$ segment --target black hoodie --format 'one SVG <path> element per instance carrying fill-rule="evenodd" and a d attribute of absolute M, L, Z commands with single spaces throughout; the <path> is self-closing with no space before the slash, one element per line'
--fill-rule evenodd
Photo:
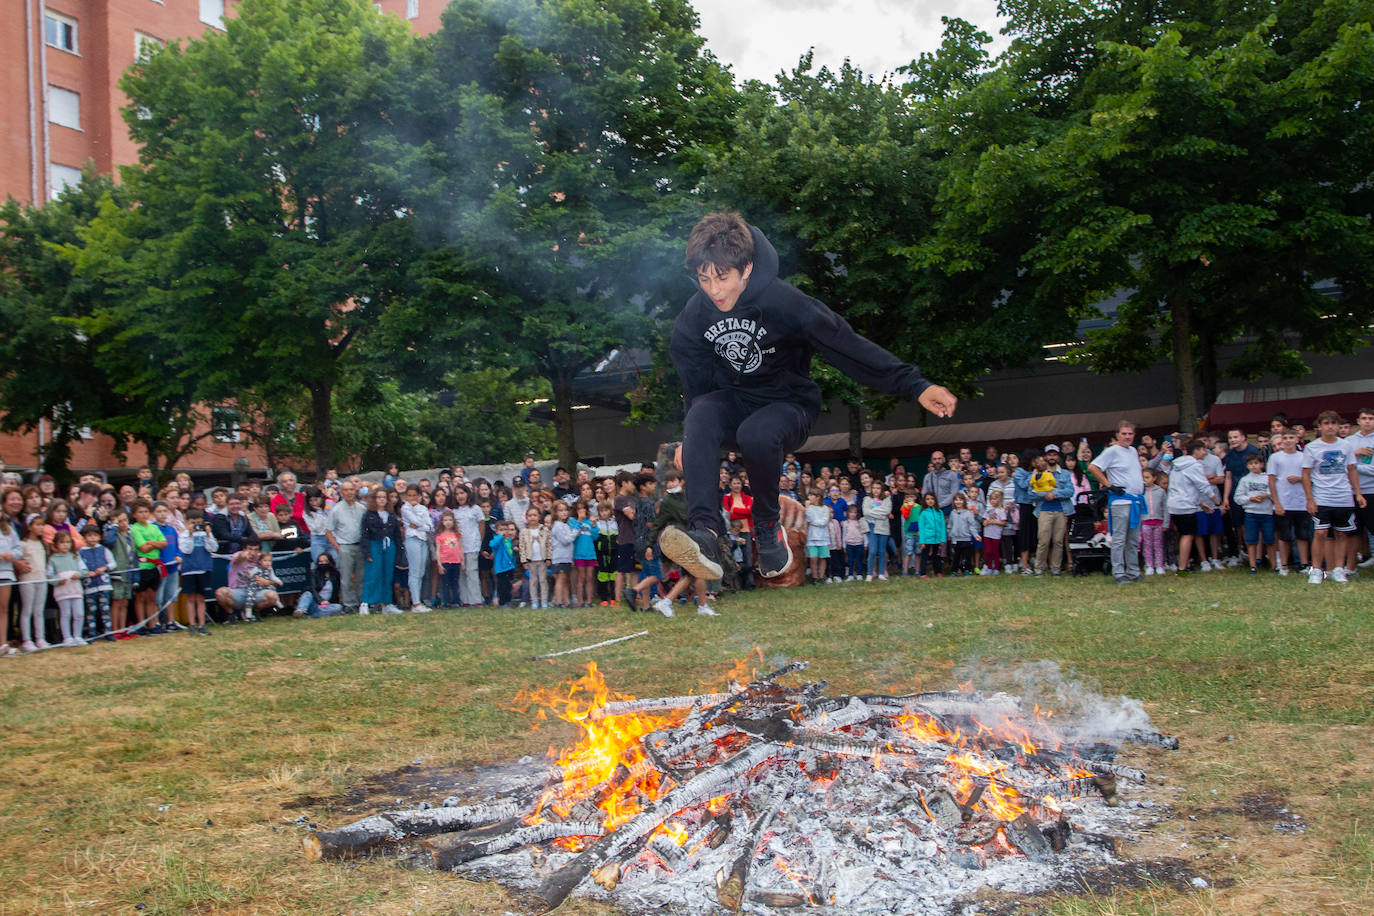
<path fill-rule="evenodd" d="M 758 228 L 750 227 L 755 247 L 753 267 L 748 283 L 732 310 L 723 312 L 700 290 L 691 297 L 676 320 L 670 344 L 670 355 L 682 383 L 688 409 L 695 398 L 715 390 L 733 390 L 744 402 L 762 405 L 787 400 L 805 407 L 814 418 L 822 407 L 819 386 L 809 377 L 813 351 L 855 381 L 886 394 L 916 399 L 931 384 L 916 368 L 854 332 L 847 322 L 825 305 L 778 278 L 779 260 L 775 249 Z"/>

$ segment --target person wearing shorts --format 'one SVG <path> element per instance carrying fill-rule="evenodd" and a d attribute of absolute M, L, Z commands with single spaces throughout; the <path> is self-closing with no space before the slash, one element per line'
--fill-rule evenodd
<path fill-rule="evenodd" d="M 1199 515 L 1216 514 L 1220 504 L 1201 462 L 1207 451 L 1206 442 L 1196 439 L 1188 442 L 1184 453 L 1174 461 L 1171 468 L 1167 504 L 1171 521 L 1179 537 L 1179 573 L 1187 571 L 1193 546 L 1197 541 L 1201 572 L 1211 569 L 1206 558 L 1206 551 L 1200 538 L 1198 519 Z"/>
<path fill-rule="evenodd" d="M 1366 554 L 1366 559 L 1357 564 L 1363 567 L 1374 566 L 1374 407 L 1360 408 L 1357 418 L 1358 427 L 1345 441 L 1353 447 L 1360 493 L 1364 496 L 1366 505 L 1355 512 L 1358 528 L 1357 547 Z"/>
<path fill-rule="evenodd" d="M 637 506 L 635 475 L 623 470 L 617 473 L 615 478 L 617 493 L 613 501 L 614 518 L 617 526 L 617 550 L 615 562 L 615 604 L 625 601 L 625 588 L 633 588 L 637 584 L 634 522 Z"/>
<path fill-rule="evenodd" d="M 1303 452 L 1302 471 L 1303 485 L 1307 498 L 1307 510 L 1314 518 L 1314 534 L 1309 584 L 1320 584 L 1326 577 L 1338 583 L 1345 583 L 1351 570 L 1345 568 L 1350 550 L 1350 536 L 1356 530 L 1355 509 L 1367 507 L 1367 502 L 1360 492 L 1353 444 L 1338 436 L 1342 418 L 1334 411 L 1324 411 L 1316 418 L 1320 437 L 1311 442 Z"/>
<path fill-rule="evenodd" d="M 1278 573 L 1286 576 L 1295 553 L 1299 572 L 1307 569 L 1312 536 L 1312 518 L 1307 512 L 1306 494 L 1302 484 L 1302 453 L 1297 449 L 1298 435 L 1295 429 L 1283 427 L 1274 438 L 1275 451 L 1269 456 L 1266 469 L 1269 480 L 1275 515 L 1275 533 L 1278 549 Z"/>
<path fill-rule="evenodd" d="M 1233 504 L 1243 506 L 1243 525 L 1247 556 L 1251 575 L 1257 573 L 1260 555 L 1267 554 L 1272 569 L 1277 567 L 1274 545 L 1274 505 L 1264 460 L 1257 450 L 1247 456 L 1247 474 L 1235 481 L 1228 474 L 1228 483 Z"/>

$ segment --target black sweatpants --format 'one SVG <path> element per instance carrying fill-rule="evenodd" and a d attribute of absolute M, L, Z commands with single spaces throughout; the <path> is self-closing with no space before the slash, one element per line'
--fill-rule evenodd
<path fill-rule="evenodd" d="M 737 446 L 748 474 L 753 502 L 752 511 L 755 524 L 776 522 L 779 513 L 778 486 L 784 454 L 800 448 L 816 419 L 815 413 L 794 402 L 774 402 L 761 405 L 750 403 L 733 390 L 719 390 L 697 397 L 690 405 L 684 423 L 683 462 L 690 528 L 705 527 L 722 534 L 726 531 L 718 491 L 721 449 L 730 446 Z"/>

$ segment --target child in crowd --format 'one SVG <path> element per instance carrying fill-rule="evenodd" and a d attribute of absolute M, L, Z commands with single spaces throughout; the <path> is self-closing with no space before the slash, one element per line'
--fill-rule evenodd
<path fill-rule="evenodd" d="M 1303 572 L 1308 566 L 1313 521 L 1306 508 L 1306 495 L 1302 485 L 1302 469 L 1303 453 L 1299 451 L 1299 439 L 1296 431 L 1290 427 L 1281 427 L 1277 438 L 1276 447 L 1268 459 L 1267 468 L 1275 514 L 1275 526 L 1279 560 L 1278 573 L 1286 576 L 1296 554 L 1298 572 Z"/>
<path fill-rule="evenodd" d="M 852 582 L 860 577 L 864 562 L 864 548 L 867 538 L 867 526 L 860 518 L 860 506 L 851 501 L 847 508 L 847 517 L 842 526 L 846 557 L 847 579 Z"/>
<path fill-rule="evenodd" d="M 440 604 L 445 607 L 452 608 L 461 605 L 460 586 L 462 574 L 463 554 L 463 545 L 456 518 L 452 511 L 446 510 L 440 515 L 435 540 L 437 560 L 441 570 Z"/>
<path fill-rule="evenodd" d="M 919 519 L 920 505 L 914 492 L 906 492 L 900 512 L 901 519 L 903 564 L 902 576 L 916 575 L 919 552 L 918 540 L 919 536 Z"/>
<path fill-rule="evenodd" d="M 1207 445 L 1203 440 L 1193 439 L 1188 442 L 1184 453 L 1174 460 L 1171 467 L 1167 504 L 1172 524 L 1179 534 L 1179 571 L 1184 573 L 1189 567 L 1192 549 L 1196 540 L 1201 570 L 1205 572 L 1210 569 L 1203 543 L 1198 538 L 1197 515 L 1220 509 L 1220 501 L 1202 466 L 1202 460 L 1207 454 Z"/>
<path fill-rule="evenodd" d="M 1274 537 L 1274 511 L 1268 476 L 1264 473 L 1265 459 L 1257 452 L 1248 456 L 1246 463 L 1248 472 L 1237 485 L 1233 500 L 1245 510 L 1245 540 L 1251 575 L 1258 573 L 1258 562 L 1261 551 L 1267 554 L 1271 570 L 1276 568 Z"/>
<path fill-rule="evenodd" d="M 160 528 L 151 522 L 152 506 L 146 499 L 140 498 L 133 503 L 133 523 L 130 527 L 130 536 L 138 558 L 139 576 L 135 584 L 134 607 L 136 622 L 142 625 L 157 613 L 158 606 L 156 598 L 162 579 L 160 553 L 167 543 Z M 160 632 L 155 623 L 144 627 L 144 634 L 154 634 Z"/>
<path fill-rule="evenodd" d="M 20 633 L 22 642 L 21 650 L 26 653 L 51 647 L 46 638 L 45 605 L 49 586 L 46 581 L 47 553 L 42 537 L 44 526 L 40 523 L 30 523 L 21 544 L 21 556 L 29 571 L 18 575 L 21 602 Z"/>
<path fill-rule="evenodd" d="M 588 503 L 579 499 L 574 508 L 575 517 L 569 524 L 576 534 L 573 552 L 573 576 L 572 603 L 574 607 L 590 606 L 595 603 L 597 566 L 597 525 L 591 518 Z"/>
<path fill-rule="evenodd" d="M 570 526 L 571 509 L 567 502 L 560 500 L 553 504 L 552 515 L 552 525 L 550 529 L 551 557 L 551 570 L 553 574 L 553 602 L 555 607 L 566 608 L 572 606 L 571 579 L 575 547 L 579 534 Z"/>
<path fill-rule="evenodd" d="M 1308 580 L 1310 584 L 1321 584 L 1324 578 L 1340 583 L 1347 583 L 1349 572 L 1344 565 L 1349 562 L 1351 535 L 1356 531 L 1355 508 L 1365 508 L 1366 500 L 1360 492 L 1354 445 L 1337 435 L 1342 420 L 1335 411 L 1327 410 L 1317 417 L 1318 438 L 1314 439 L 1303 452 L 1302 483 L 1306 497 L 1307 511 L 1314 519 L 1314 532 Z"/>
<path fill-rule="evenodd" d="M 186 529 L 179 534 L 182 557 L 180 576 L 180 587 L 185 603 L 189 635 L 210 635 L 206 625 L 206 600 L 212 591 L 213 553 L 218 550 L 218 543 L 211 532 L 210 520 L 202 510 L 191 508 L 185 512 Z"/>
<path fill-rule="evenodd" d="M 1004 505 L 1005 491 L 999 488 L 990 488 L 987 495 L 987 504 L 983 511 L 982 528 L 985 564 L 982 571 L 984 575 L 996 575 L 1002 571 L 1001 548 L 1004 532 L 1007 526 L 1007 510 Z"/>
<path fill-rule="evenodd" d="M 411 567 L 408 550 L 411 543 L 411 538 L 403 537 L 397 541 L 392 570 L 392 602 L 384 605 L 382 611 L 385 615 L 403 613 L 403 609 L 412 606 L 409 578 Z M 392 517 L 399 520 L 399 512 L 392 511 Z"/>
<path fill-rule="evenodd" d="M 842 526 L 840 521 L 834 517 L 833 511 L 828 522 L 830 536 L 829 547 L 829 560 L 828 565 L 829 581 L 833 583 L 839 583 L 843 581 L 846 573 Z"/>
<path fill-rule="evenodd" d="M 110 573 L 115 567 L 114 555 L 101 542 L 102 533 L 99 524 L 92 522 L 81 532 L 84 546 L 79 552 L 80 559 L 90 574 L 84 579 L 85 633 L 92 640 L 103 635 L 106 640 L 113 641 L 109 617 L 112 587 Z"/>
<path fill-rule="evenodd" d="M 19 560 L 22 567 L 22 542 L 18 526 L 4 509 L 0 509 L 0 656 L 19 655 L 19 651 L 9 644 L 8 629 L 10 614 L 10 603 L 12 587 L 16 580 L 15 559 Z"/>
<path fill-rule="evenodd" d="M 496 593 L 493 598 L 493 605 L 500 607 L 510 607 L 512 602 L 512 587 L 515 568 L 514 541 L 516 533 L 514 524 L 509 522 L 499 522 L 494 526 L 495 532 L 489 542 L 492 559 Z"/>
<path fill-rule="evenodd" d="M 66 530 L 58 530 L 54 533 L 52 548 L 46 568 L 47 578 L 60 580 L 53 585 L 53 596 L 59 606 L 59 623 L 64 646 L 80 646 L 87 644 L 81 637 L 83 588 L 81 580 L 87 576 L 87 570 L 75 550 L 72 534 Z"/>
<path fill-rule="evenodd" d="M 280 604 L 275 602 L 276 588 L 282 586 L 283 582 L 275 573 L 272 552 L 267 549 L 261 549 L 258 553 L 256 568 L 252 569 L 247 579 L 245 602 L 246 608 L 252 609 L 271 601 L 279 608 Z"/>
<path fill-rule="evenodd" d="M 1143 518 L 1140 536 L 1144 575 L 1163 574 L 1166 570 L 1166 556 L 1164 546 L 1164 532 L 1168 514 L 1167 505 L 1167 492 L 1160 480 L 1167 482 L 1168 475 L 1164 472 L 1146 468 L 1141 471 L 1145 489 L 1144 497 L 1146 508 Z"/>
<path fill-rule="evenodd" d="M 551 526 L 544 526 L 539 508 L 529 508 L 524 514 L 525 527 L 518 535 L 519 551 L 529 577 L 529 602 L 532 609 L 543 609 L 549 605 L 548 582 L 548 560 L 552 552 Z"/>
<path fill-rule="evenodd" d="M 889 518 L 891 511 L 890 497 L 884 497 L 881 484 L 874 482 L 869 486 L 869 495 L 863 501 L 863 516 L 869 527 L 868 550 L 868 560 L 866 581 L 873 581 L 875 575 L 880 580 L 886 581 L 887 542 L 890 535 L 890 527 Z"/>
<path fill-rule="evenodd" d="M 367 511 L 363 515 L 360 530 L 364 569 L 364 576 L 359 615 L 369 615 L 373 609 L 380 613 L 401 613 L 392 603 L 396 556 L 402 536 L 399 518 L 386 508 L 385 495 L 381 489 L 371 489 L 366 496 Z"/>
<path fill-rule="evenodd" d="M 613 517 L 613 504 L 608 500 L 603 499 L 597 503 L 598 518 L 596 522 L 596 540 L 595 545 L 597 565 L 596 574 L 596 592 L 601 606 L 611 606 L 616 572 L 618 527 Z"/>
<path fill-rule="evenodd" d="M 826 571 L 830 550 L 830 523 L 833 518 L 832 510 L 822 504 L 823 495 L 819 489 L 813 488 L 807 495 L 807 506 L 805 510 L 806 530 L 806 545 L 809 567 L 808 571 L 812 584 L 818 584 L 826 579 Z"/>
<path fill-rule="evenodd" d="M 313 617 L 324 617 L 335 616 L 342 612 L 342 607 L 337 600 L 341 593 L 339 572 L 331 553 L 323 552 L 316 558 L 312 578 L 312 591 L 303 594 L 297 606 L 297 616 L 304 614 Z"/>
<path fill-rule="evenodd" d="M 921 578 L 929 579 L 933 570 L 935 577 L 943 578 L 943 562 L 942 549 L 947 539 L 946 519 L 943 511 L 939 508 L 936 496 L 933 492 L 928 492 L 923 495 L 922 506 L 918 520 L 922 559 L 921 568 Z"/>
<path fill-rule="evenodd" d="M 128 621 L 129 604 L 134 595 L 134 588 L 138 578 L 137 555 L 130 534 L 130 523 L 128 511 L 118 507 L 104 527 L 104 543 L 114 556 L 114 569 L 118 571 L 112 576 L 111 623 L 116 640 L 133 638 L 132 634 L 125 632 Z"/>
<path fill-rule="evenodd" d="M 419 486 L 411 485 L 406 488 L 404 497 L 405 502 L 400 510 L 408 568 L 407 584 L 411 602 L 410 609 L 412 613 L 424 613 L 432 610 L 423 602 L 424 584 L 431 566 L 431 560 L 429 552 L 430 540 L 433 530 L 433 521 L 428 508 L 421 504 Z"/>
<path fill-rule="evenodd" d="M 1037 456 L 1031 461 L 1030 489 L 1035 493 L 1045 494 L 1047 496 L 1055 490 L 1057 483 L 1054 476 L 1049 470 L 1049 464 L 1043 456 Z"/>
<path fill-rule="evenodd" d="M 952 575 L 968 577 L 972 574 L 973 548 L 973 541 L 978 529 L 978 519 L 968 507 L 967 493 L 960 492 L 953 497 L 953 508 L 947 522 L 947 536 L 952 545 Z"/>
<path fill-rule="evenodd" d="M 176 620 L 175 603 L 180 592 L 179 578 L 181 555 L 179 544 L 179 533 L 172 523 L 172 510 L 168 503 L 160 500 L 153 505 L 153 517 L 164 545 L 159 551 L 160 570 L 162 575 L 155 598 L 159 623 L 163 623 L 162 632 L 172 632 L 183 628 Z"/>

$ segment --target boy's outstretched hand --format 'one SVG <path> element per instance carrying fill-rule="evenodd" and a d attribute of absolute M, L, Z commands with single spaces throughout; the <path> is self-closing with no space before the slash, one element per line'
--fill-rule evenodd
<path fill-rule="evenodd" d="M 922 407 L 939 417 L 944 418 L 953 417 L 957 403 L 957 398 L 944 386 L 932 385 L 921 393 L 918 400 Z"/>

